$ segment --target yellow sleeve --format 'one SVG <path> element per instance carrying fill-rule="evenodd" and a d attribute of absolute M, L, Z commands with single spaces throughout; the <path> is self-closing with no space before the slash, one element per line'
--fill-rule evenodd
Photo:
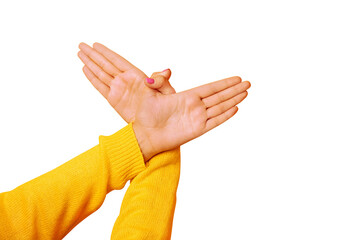
<path fill-rule="evenodd" d="M 136 176 L 131 182 L 122 202 L 120 213 L 113 228 L 111 239 L 132 240 L 139 240 L 148 239 L 155 240 L 160 239 L 162 240 L 171 238 L 172 225 L 176 201 L 176 195 L 180 174 L 180 149 L 174 150 L 162 153 L 154 157 L 146 164 L 147 168 Z"/>
<path fill-rule="evenodd" d="M 107 193 L 115 189 L 122 189 L 127 182 L 145 169 L 144 161 L 132 128 L 132 123 L 124 128 L 110 136 L 100 136 L 98 145 L 51 171 L 24 184 L 11 191 L 0 194 L 0 239 L 62 239 L 68 232 L 89 215 L 98 209 L 102 204 Z"/>

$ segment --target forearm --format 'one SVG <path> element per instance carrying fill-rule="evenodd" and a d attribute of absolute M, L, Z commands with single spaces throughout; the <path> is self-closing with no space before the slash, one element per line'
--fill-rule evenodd
<path fill-rule="evenodd" d="M 71 229 L 101 206 L 107 193 L 114 189 L 121 189 L 128 180 L 134 177 L 145 168 L 143 160 L 130 124 L 111 136 L 101 136 L 98 145 L 51 171 L 18 187 L 11 191 L 0 194 L 0 239 L 62 239 Z"/>
<path fill-rule="evenodd" d="M 133 179 L 124 197 L 122 204 L 120 213 L 115 223 L 112 234 L 112 239 L 130 240 L 149 239 L 155 240 L 158 239 L 170 239 L 173 219 L 176 202 L 176 195 L 180 174 L 180 148 L 159 154 L 152 158 L 147 164 L 147 168 Z"/>

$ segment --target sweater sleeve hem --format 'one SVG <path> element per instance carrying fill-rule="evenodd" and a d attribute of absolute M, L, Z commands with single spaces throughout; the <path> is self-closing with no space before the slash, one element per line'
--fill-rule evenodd
<path fill-rule="evenodd" d="M 119 189 L 123 188 L 127 181 L 132 179 L 145 169 L 145 164 L 144 159 L 136 138 L 135 134 L 133 130 L 132 122 L 125 127 L 113 134 L 109 136 L 100 136 L 100 145 L 102 145 L 102 149 L 106 155 L 108 159 L 110 171 L 110 177 L 109 181 L 110 190 Z"/>

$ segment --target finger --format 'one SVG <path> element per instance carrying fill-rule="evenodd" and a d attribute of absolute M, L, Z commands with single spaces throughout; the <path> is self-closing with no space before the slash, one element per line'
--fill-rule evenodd
<path fill-rule="evenodd" d="M 237 106 L 235 106 L 230 109 L 219 115 L 213 118 L 208 119 L 206 123 L 205 129 L 205 133 L 206 132 L 220 125 L 229 119 L 233 116 L 235 115 L 238 110 Z"/>
<path fill-rule="evenodd" d="M 80 43 L 79 47 L 81 50 L 83 52 L 96 64 L 108 74 L 114 77 L 120 73 L 120 70 L 119 70 L 112 64 L 102 55 L 92 48 L 86 44 L 84 43 Z"/>
<path fill-rule="evenodd" d="M 107 99 L 107 97 L 109 93 L 110 90 L 108 86 L 106 85 L 95 76 L 88 67 L 84 66 L 83 69 L 83 71 L 85 75 L 94 87 Z"/>
<path fill-rule="evenodd" d="M 249 82 L 247 81 L 245 81 L 237 84 L 224 90 L 210 96 L 202 99 L 203 102 L 207 108 L 214 106 L 220 103 L 232 98 L 237 95 L 245 91 L 251 86 Z"/>
<path fill-rule="evenodd" d="M 171 76 L 172 73 L 170 69 L 169 68 L 164 70 L 161 72 L 168 80 L 169 80 Z"/>
<path fill-rule="evenodd" d="M 216 105 L 212 107 L 207 109 L 207 114 L 208 118 L 212 118 L 217 116 L 230 109 L 238 104 L 246 98 L 247 94 L 247 92 L 245 91 L 228 100 Z"/>
<path fill-rule="evenodd" d="M 111 81 L 113 78 L 105 72 L 89 58 L 86 54 L 81 51 L 78 54 L 78 55 L 81 60 L 89 69 L 93 73 L 97 76 L 97 78 L 107 85 L 109 86 Z"/>
<path fill-rule="evenodd" d="M 130 68 L 134 68 L 134 66 L 124 58 L 119 55 L 103 45 L 99 43 L 94 43 L 93 46 L 94 49 L 100 53 L 106 58 L 117 68 L 121 71 L 124 71 L 122 72 L 132 69 Z"/>
<path fill-rule="evenodd" d="M 228 78 L 221 80 L 203 85 L 199 87 L 192 89 L 192 91 L 196 91 L 196 92 L 201 98 L 205 98 L 223 90 L 225 90 L 225 89 L 233 86 L 241 82 L 241 78 L 237 76 L 235 77 Z"/>
<path fill-rule="evenodd" d="M 157 90 L 163 94 L 166 95 L 176 93 L 175 89 L 173 88 L 169 82 L 169 79 L 171 75 L 171 70 L 169 69 L 167 69 L 161 72 L 156 72 L 151 75 L 151 78 L 147 78 L 144 84 L 150 88 Z"/>

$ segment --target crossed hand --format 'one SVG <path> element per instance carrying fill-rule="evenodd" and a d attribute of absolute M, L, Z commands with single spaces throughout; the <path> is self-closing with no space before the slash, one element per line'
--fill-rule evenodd
<path fill-rule="evenodd" d="M 133 128 L 141 150 L 146 161 L 158 153 L 175 148 L 201 135 L 223 123 L 234 115 L 238 109 L 236 105 L 246 98 L 250 83 L 246 81 L 242 82 L 241 78 L 236 76 L 224 79 L 178 93 L 176 93 L 169 81 L 172 72 L 168 69 L 161 72 L 154 72 L 150 79 L 140 70 L 122 57 L 101 44 L 96 43 L 91 47 L 81 42 L 78 55 L 85 65 L 83 69 L 86 76 L 93 85 L 108 101 L 112 106 L 126 122 L 133 122 Z"/>

